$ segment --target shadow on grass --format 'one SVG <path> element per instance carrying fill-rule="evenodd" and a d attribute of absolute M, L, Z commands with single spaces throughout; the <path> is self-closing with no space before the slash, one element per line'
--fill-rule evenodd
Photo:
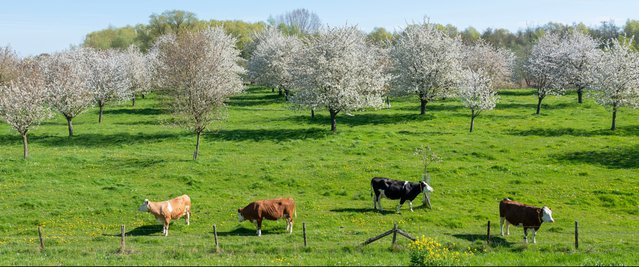
<path fill-rule="evenodd" d="M 132 108 L 128 108 L 110 109 L 106 108 L 103 112 L 104 115 L 152 115 L 169 114 L 170 112 L 169 110 L 160 108 L 140 108 L 130 107 Z"/>
<path fill-rule="evenodd" d="M 276 93 L 271 93 L 269 88 L 267 91 L 265 87 L 256 87 L 254 88 L 250 88 L 243 94 L 238 95 L 233 97 L 227 102 L 229 106 L 243 107 L 252 106 L 266 105 L 276 103 L 282 103 L 286 102 L 284 95 L 279 96 L 276 89 Z"/>
<path fill-rule="evenodd" d="M 604 166 L 608 168 L 619 169 L 630 169 L 639 168 L 639 149 L 639 145 L 631 147 L 623 147 L 611 148 L 606 150 L 586 151 L 580 151 L 561 154 L 555 154 L 554 156 L 557 160 L 591 164 L 596 165 Z"/>
<path fill-rule="evenodd" d="M 141 143 L 157 142 L 176 139 L 182 136 L 191 135 L 191 134 L 185 132 L 183 133 L 174 133 L 134 134 L 126 133 L 104 134 L 79 134 L 70 138 L 66 136 L 35 136 L 31 138 L 30 142 L 44 145 L 57 147 L 62 146 L 73 146 L 96 147 L 127 145 Z M 4 143 L 4 140 L 11 140 L 5 136 L 0 136 L 0 144 Z"/>
<path fill-rule="evenodd" d="M 334 212 L 339 212 L 358 213 L 379 213 L 384 215 L 391 214 L 396 214 L 395 211 L 387 210 L 380 211 L 372 208 L 339 208 L 335 209 L 332 209 L 329 211 Z"/>
<path fill-rule="evenodd" d="M 315 128 L 311 128 L 307 129 L 277 129 L 273 130 L 269 129 L 247 129 L 225 130 L 220 130 L 207 134 L 206 138 L 214 140 L 237 141 L 252 140 L 256 141 L 267 140 L 278 141 L 293 140 L 316 139 L 323 138 L 331 134 L 330 130 L 327 130 Z"/>
<path fill-rule="evenodd" d="M 529 109 L 533 114 L 536 112 L 537 104 L 536 102 L 534 103 L 497 103 L 495 108 L 500 110 L 505 109 Z M 540 112 L 543 116 L 545 110 L 552 110 L 559 109 L 572 108 L 578 106 L 577 102 L 573 103 L 564 103 L 550 104 L 546 104 L 542 102 Z"/>
<path fill-rule="evenodd" d="M 570 128 L 536 128 L 525 130 L 513 130 L 509 131 L 510 135 L 529 136 L 533 136 L 556 137 L 567 135 L 572 136 L 581 136 L 585 137 L 600 136 L 635 136 L 639 135 L 639 126 L 628 126 L 626 127 L 619 127 L 617 130 L 613 131 L 609 129 L 589 130 Z"/>
<path fill-rule="evenodd" d="M 534 96 L 536 92 L 536 90 L 526 89 L 517 89 L 515 90 L 500 90 L 498 91 L 498 95 L 509 96 Z"/>
<path fill-rule="evenodd" d="M 506 241 L 503 237 L 497 236 L 491 236 L 489 245 L 492 247 L 512 247 L 513 243 Z M 476 234 L 453 234 L 454 237 L 472 242 L 474 242 L 478 240 L 485 242 L 486 240 L 486 235 Z"/>
<path fill-rule="evenodd" d="M 417 121 L 426 121 L 434 119 L 434 116 L 429 114 L 424 115 L 414 114 L 386 114 L 374 113 L 354 114 L 350 116 L 341 113 L 337 115 L 336 121 L 338 130 L 339 130 L 340 125 L 356 126 L 365 125 L 373 125 L 394 124 Z M 326 114 L 316 114 L 314 119 L 311 119 L 309 115 L 302 115 L 285 118 L 285 120 L 293 120 L 297 122 L 324 126 L 330 129 L 330 116 Z"/>
<path fill-rule="evenodd" d="M 158 233 L 160 233 L 161 234 L 163 229 L 163 225 L 159 224 L 154 224 L 156 225 L 146 225 L 138 227 L 125 233 L 126 236 L 145 236 L 154 235 Z M 117 234 L 103 234 L 103 236 L 121 237 L 121 233 L 118 232 Z"/>
<path fill-rule="evenodd" d="M 241 227 L 230 231 L 224 232 L 222 232 L 218 231 L 218 236 L 256 236 L 257 238 L 257 230 L 255 229 L 243 228 L 245 227 Z M 273 233 L 273 231 L 266 229 L 264 229 L 264 223 L 263 221 L 262 227 L 262 231 L 261 229 L 262 235 L 265 235 Z"/>

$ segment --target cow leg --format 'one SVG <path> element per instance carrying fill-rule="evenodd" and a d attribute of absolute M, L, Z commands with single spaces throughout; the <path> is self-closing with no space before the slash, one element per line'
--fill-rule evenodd
<path fill-rule="evenodd" d="M 412 201 L 409 201 L 409 207 L 411 212 L 413 212 L 413 210 Z"/>
<path fill-rule="evenodd" d="M 536 231 L 533 227 L 532 232 L 532 236 L 533 244 L 536 244 L 536 238 L 535 240 L 536 235 Z"/>
<path fill-rule="evenodd" d="M 261 236 L 261 232 L 262 220 L 260 217 L 257 221 L 257 235 L 260 236 Z"/>
<path fill-rule="evenodd" d="M 504 236 L 503 226 L 504 226 L 505 217 L 500 217 L 500 235 L 503 236 Z"/>
<path fill-rule="evenodd" d="M 505 221 L 506 231 L 506 235 L 509 235 L 509 230 L 510 224 L 508 220 Z"/>
<path fill-rule="evenodd" d="M 397 207 L 396 212 L 399 213 L 402 205 L 404 204 L 405 200 L 406 199 L 401 199 L 399 205 Z"/>
<path fill-rule="evenodd" d="M 191 214 L 190 209 L 187 209 L 185 219 L 187 225 L 190 225 L 190 218 Z"/>
<path fill-rule="evenodd" d="M 527 244 L 528 244 L 527 235 L 527 229 L 528 228 L 524 227 L 524 243 Z"/>
<path fill-rule="evenodd" d="M 170 218 L 165 218 L 164 222 L 163 231 L 164 236 L 168 236 L 169 226 L 170 222 Z"/>

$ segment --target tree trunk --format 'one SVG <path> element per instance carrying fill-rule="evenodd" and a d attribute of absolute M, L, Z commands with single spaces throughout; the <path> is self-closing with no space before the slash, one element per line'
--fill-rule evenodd
<path fill-rule="evenodd" d="M 289 99 L 289 93 L 290 93 L 288 89 L 284 89 L 285 96 L 285 100 L 288 101 Z"/>
<path fill-rule="evenodd" d="M 616 108 L 613 108 L 612 119 L 612 123 L 611 130 L 616 130 L 616 118 L 617 112 Z"/>
<path fill-rule="evenodd" d="M 311 119 L 314 119 L 315 117 L 315 113 L 313 108 L 311 108 Z"/>
<path fill-rule="evenodd" d="M 470 128 L 470 132 L 473 132 L 474 126 L 474 120 L 476 116 L 475 113 L 474 109 L 471 109 L 471 117 Z"/>
<path fill-rule="evenodd" d="M 281 88 L 278 88 L 278 95 L 281 96 L 283 95 L 283 92 Z"/>
<path fill-rule="evenodd" d="M 141 94 L 142 99 L 145 99 L 145 94 L 143 94 L 145 93 Z"/>
<path fill-rule="evenodd" d="M 541 102 L 542 104 L 543 97 L 538 97 L 538 102 L 536 112 L 537 116 L 538 115 L 540 114 Z"/>
<path fill-rule="evenodd" d="M 72 137 L 73 135 L 73 128 L 72 119 L 74 118 L 65 116 L 66 120 L 67 120 L 68 128 L 69 137 Z"/>
<path fill-rule="evenodd" d="M 338 112 L 331 109 L 328 111 L 330 112 L 331 122 L 331 130 L 334 134 L 336 131 L 336 116 Z"/>
<path fill-rule="evenodd" d="M 28 152 L 28 140 L 27 133 L 23 133 L 25 134 L 22 134 L 23 144 L 23 159 L 27 159 L 29 153 Z"/>
<path fill-rule="evenodd" d="M 276 92 L 275 91 L 275 88 L 274 87 L 270 88 L 272 89 L 272 93 Z"/>
<path fill-rule="evenodd" d="M 135 105 L 136 98 L 135 95 L 133 95 L 132 100 L 132 107 L 136 106 Z"/>
<path fill-rule="evenodd" d="M 193 159 L 196 160 L 197 160 L 198 154 L 199 156 L 199 152 L 200 140 L 201 132 L 197 132 L 196 135 L 197 135 L 196 140 L 196 146 L 195 150 L 193 154 Z"/>
<path fill-rule="evenodd" d="M 99 105 L 99 123 L 103 122 L 102 121 L 102 119 L 103 111 L 104 103 L 100 102 L 98 103 Z"/>
<path fill-rule="evenodd" d="M 420 98 L 421 105 L 420 110 L 420 115 L 424 115 L 426 112 L 426 106 L 428 102 L 429 101 Z"/>
<path fill-rule="evenodd" d="M 583 88 L 584 88 L 583 86 L 579 86 L 577 90 L 578 98 L 578 103 L 581 104 L 583 103 Z"/>

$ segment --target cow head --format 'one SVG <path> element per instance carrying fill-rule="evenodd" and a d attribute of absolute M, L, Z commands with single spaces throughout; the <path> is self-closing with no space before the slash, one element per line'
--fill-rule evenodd
<path fill-rule="evenodd" d="M 242 212 L 242 209 L 238 209 L 238 222 L 241 222 L 245 220 L 245 219 L 241 212 Z"/>
<path fill-rule="evenodd" d="M 420 181 L 420 187 L 422 188 L 422 192 L 426 193 L 427 192 L 432 192 L 434 191 L 433 188 L 424 181 Z"/>
<path fill-rule="evenodd" d="M 140 206 L 138 210 L 142 212 L 147 212 L 149 209 L 149 200 L 147 199 L 145 199 L 143 204 Z"/>
<path fill-rule="evenodd" d="M 542 221 L 545 222 L 550 222 L 550 223 L 554 222 L 554 219 L 552 217 L 552 213 L 551 209 L 545 206 L 542 209 Z"/>

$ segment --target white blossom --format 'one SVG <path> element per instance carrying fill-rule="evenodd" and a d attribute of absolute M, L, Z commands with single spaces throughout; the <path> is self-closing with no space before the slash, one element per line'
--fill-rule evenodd
<path fill-rule="evenodd" d="M 299 91 L 291 98 L 292 102 L 312 109 L 327 108 L 331 116 L 331 131 L 336 132 L 336 115 L 340 112 L 347 112 L 369 107 L 379 107 L 383 104 L 382 95 L 389 79 L 388 75 L 383 72 L 383 68 L 379 61 L 378 50 L 374 49 L 366 43 L 366 36 L 355 27 L 347 26 L 322 30 L 317 35 L 308 37 L 306 44 L 296 62 L 294 73 L 294 85 Z"/>
<path fill-rule="evenodd" d="M 471 109 L 471 117 L 470 132 L 472 132 L 474 127 L 474 120 L 483 110 L 490 110 L 494 108 L 498 99 L 496 92 L 493 88 L 492 81 L 489 73 L 480 68 L 476 71 L 472 70 L 468 70 L 464 71 L 460 81 L 458 94 L 464 106 Z"/>
<path fill-rule="evenodd" d="M 513 52 L 504 48 L 497 48 L 490 44 L 482 40 L 478 40 L 474 45 L 464 47 L 464 56 L 463 63 L 464 67 L 476 72 L 480 72 L 484 75 L 487 75 L 491 81 L 493 88 L 502 88 L 510 84 L 515 61 L 516 58 Z M 466 78 L 470 77 L 468 73 L 462 75 Z"/>
<path fill-rule="evenodd" d="M 292 76 L 291 71 L 296 55 L 302 48 L 302 43 L 296 36 L 286 36 L 274 27 L 269 27 L 255 36 L 255 49 L 248 63 L 248 72 L 250 79 L 259 84 L 275 88 L 283 89 L 288 97 L 291 88 Z"/>
<path fill-rule="evenodd" d="M 409 25 L 400 35 L 396 43 L 391 50 L 391 56 L 394 66 L 393 92 L 400 95 L 417 94 L 421 102 L 421 114 L 425 114 L 427 103 L 441 98 L 454 96 L 454 90 L 460 76 L 462 55 L 461 50 L 462 44 L 459 37 L 451 38 L 448 34 L 437 29 L 435 24 L 426 23 Z"/>
<path fill-rule="evenodd" d="M 28 156 L 28 139 L 27 135 L 30 129 L 38 124 L 45 119 L 50 117 L 51 113 L 46 106 L 46 91 L 44 82 L 42 76 L 42 71 L 36 59 L 30 58 L 21 61 L 18 65 L 16 76 L 8 84 L 0 85 L 0 117 L 22 135 L 24 152 L 23 157 L 25 160 Z"/>
<path fill-rule="evenodd" d="M 66 118 L 68 126 L 69 136 L 73 136 L 73 130 L 72 119 L 83 112 L 93 104 L 94 98 L 87 82 L 88 70 L 83 62 L 83 48 L 53 54 L 42 59 L 43 75 L 47 93 L 47 102 L 51 107 L 59 112 Z"/>
<path fill-rule="evenodd" d="M 561 39 L 559 35 L 554 33 L 547 33 L 540 38 L 537 44 L 535 44 L 527 61 L 524 67 L 537 92 L 538 101 L 536 114 L 540 113 L 542 100 L 549 95 L 563 95 L 565 90 L 562 84 L 562 66 Z"/>
<path fill-rule="evenodd" d="M 592 81 L 591 70 L 592 66 L 599 55 L 600 49 L 599 50 L 600 43 L 587 34 L 575 30 L 569 33 L 562 40 L 559 48 L 561 66 L 560 71 L 561 74 L 560 81 L 563 85 L 563 87 L 572 85 L 577 87 L 578 98 L 578 102 L 582 104 L 583 89 L 589 85 Z"/>
<path fill-rule="evenodd" d="M 131 84 L 130 92 L 132 99 L 132 105 L 135 106 L 135 97 L 139 94 L 143 95 L 151 91 L 153 83 L 152 83 L 154 63 L 154 58 L 155 54 L 151 53 L 143 54 L 138 47 L 131 45 L 125 52 L 126 63 L 128 67 Z"/>
<path fill-rule="evenodd" d="M 84 62 L 88 71 L 87 80 L 89 87 L 92 91 L 93 97 L 99 108 L 99 122 L 102 122 L 103 109 L 107 102 L 118 101 L 130 98 L 130 92 L 131 82 L 129 69 L 130 65 L 127 63 L 127 59 L 122 52 L 112 49 L 103 51 L 90 48 L 85 48 L 83 51 Z"/>
<path fill-rule="evenodd" d="M 245 71 L 238 63 L 241 59 L 239 55 L 239 50 L 235 47 L 236 39 L 226 34 L 222 28 L 217 27 L 198 32 L 183 33 L 179 35 L 166 35 L 159 38 L 153 49 L 156 50 L 158 63 L 157 74 L 159 85 L 171 95 L 173 110 L 184 119 L 183 123 L 197 134 L 196 149 L 193 156 L 196 160 L 199 152 L 200 135 L 216 117 L 216 112 L 223 108 L 225 102 L 229 97 L 242 91 L 243 87 L 241 76 Z"/>
<path fill-rule="evenodd" d="M 592 69 L 592 87 L 595 101 L 604 106 L 612 109 L 612 123 L 611 130 L 616 130 L 616 115 L 619 108 L 624 106 L 639 107 L 639 56 L 636 51 L 632 51 L 632 38 L 624 41 L 620 41 L 612 38 L 606 45 L 603 52 L 598 56 Z"/>
<path fill-rule="evenodd" d="M 0 85 L 6 84 L 17 76 L 18 67 L 19 63 L 19 59 L 15 51 L 8 46 L 0 48 Z"/>

